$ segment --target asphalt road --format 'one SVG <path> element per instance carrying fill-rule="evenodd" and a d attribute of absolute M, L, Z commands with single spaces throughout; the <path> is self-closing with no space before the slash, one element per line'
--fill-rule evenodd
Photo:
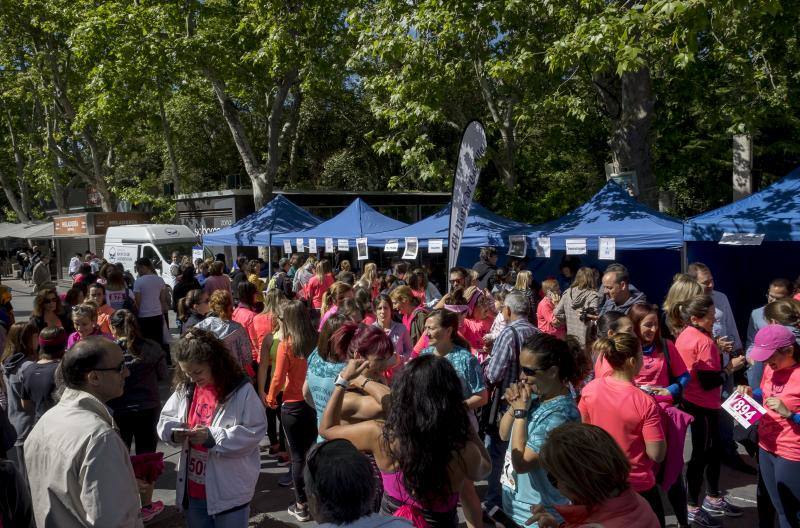
<path fill-rule="evenodd" d="M 292 489 L 278 486 L 278 478 L 288 471 L 287 467 L 278 466 L 276 459 L 269 457 L 262 449 L 261 466 L 261 473 L 254 498 L 251 505 L 250 527 L 260 527 L 303 526 L 311 528 L 317 523 L 298 523 L 288 515 L 287 510 L 294 498 Z M 744 509 L 744 516 L 738 519 L 726 518 L 723 525 L 727 528 L 751 528 L 757 526 L 756 503 L 756 477 L 731 470 L 723 465 L 721 480 L 722 487 L 728 491 L 730 501 Z M 177 448 L 161 443 L 158 448 L 165 453 L 165 471 L 157 483 L 153 500 L 162 500 L 167 507 L 163 513 L 147 526 L 157 528 L 169 528 L 186 526 L 182 516 L 175 506 L 176 467 L 178 460 Z M 3 280 L 3 284 L 12 289 L 14 309 L 17 321 L 25 321 L 31 313 L 33 302 L 32 288 L 17 280 Z M 671 513 L 668 502 L 663 495 L 664 508 L 668 510 L 667 526 L 677 526 L 675 518 Z M 169 384 L 165 381 L 161 387 L 162 402 L 170 395 Z M 486 487 L 485 481 L 477 484 L 479 495 L 484 495 Z M 685 460 L 692 450 L 688 436 L 685 448 Z M 170 328 L 175 332 L 174 313 L 170 315 Z M 59 291 L 64 291 L 70 284 L 62 281 L 59 285 Z M 747 458 L 744 450 L 740 447 L 740 453 Z"/>

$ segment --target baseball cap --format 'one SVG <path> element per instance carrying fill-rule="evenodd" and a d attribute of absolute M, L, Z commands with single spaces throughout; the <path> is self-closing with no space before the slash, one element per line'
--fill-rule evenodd
<path fill-rule="evenodd" d="M 795 343 L 795 338 L 791 330 L 783 325 L 775 324 L 769 324 L 758 331 L 755 337 L 753 346 L 750 353 L 750 357 L 754 360 L 759 361 L 765 361 L 771 357 L 777 350 L 791 345 Z"/>

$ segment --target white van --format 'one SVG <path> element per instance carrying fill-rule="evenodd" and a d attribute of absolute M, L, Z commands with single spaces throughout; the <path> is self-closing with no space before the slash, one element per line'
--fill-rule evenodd
<path fill-rule="evenodd" d="M 108 228 L 105 237 L 103 256 L 110 263 L 120 263 L 136 277 L 135 262 L 139 257 L 146 257 L 153 263 L 154 269 L 170 287 L 174 287 L 175 280 L 170 271 L 172 252 L 177 251 L 182 256 L 193 256 L 193 248 L 198 242 L 197 238 L 191 229 L 184 225 L 160 224 L 135 224 L 137 225 L 113 226 Z"/>

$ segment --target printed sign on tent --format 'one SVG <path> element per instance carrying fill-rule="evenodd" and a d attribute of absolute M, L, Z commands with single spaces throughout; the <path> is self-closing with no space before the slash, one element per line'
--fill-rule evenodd
<path fill-rule="evenodd" d="M 765 237 L 765 234 L 741 233 L 731 233 L 725 232 L 718 243 L 724 245 L 736 245 L 740 246 L 761 245 Z"/>
<path fill-rule="evenodd" d="M 598 237 L 598 260 L 615 260 L 615 237 Z"/>
<path fill-rule="evenodd" d="M 549 237 L 537 237 L 535 246 L 536 252 L 536 257 L 545 258 L 550 258 L 551 254 L 551 242 Z"/>
<path fill-rule="evenodd" d="M 571 239 L 566 239 L 565 243 L 566 245 L 566 255 L 582 255 L 587 253 L 587 246 L 585 238 L 575 238 Z"/>
<path fill-rule="evenodd" d="M 766 409 L 759 404 L 753 399 L 747 395 L 735 392 L 722 404 L 722 408 L 732 416 L 740 425 L 746 429 L 758 422 L 763 415 L 767 413 Z"/>
<path fill-rule="evenodd" d="M 334 251 L 333 238 L 325 238 L 325 253 L 333 253 Z"/>
<path fill-rule="evenodd" d="M 349 251 L 349 243 L 348 239 L 337 239 L 337 247 L 339 251 Z"/>
<path fill-rule="evenodd" d="M 368 251 L 367 238 L 357 238 L 356 240 L 357 256 L 357 260 L 368 260 Z"/>
<path fill-rule="evenodd" d="M 397 252 L 399 247 L 399 241 L 396 239 L 391 239 L 386 241 L 384 248 L 385 253 L 386 252 Z"/>
<path fill-rule="evenodd" d="M 296 241 L 296 247 L 298 252 L 303 252 L 304 250 L 304 239 L 302 238 L 297 238 Z"/>
<path fill-rule="evenodd" d="M 204 255 L 203 250 L 203 246 L 193 246 L 192 251 L 192 262 L 194 262 L 199 259 L 202 260 Z"/>
<path fill-rule="evenodd" d="M 285 255 L 286 254 L 291 254 L 292 250 L 291 241 L 287 239 L 283 241 L 283 246 Z"/>
<path fill-rule="evenodd" d="M 407 259 L 411 260 L 416 259 L 418 251 L 418 239 L 415 237 L 405 237 L 405 248 L 401 259 Z"/>
<path fill-rule="evenodd" d="M 508 255 L 513 257 L 524 258 L 526 255 L 527 250 L 526 237 L 523 235 L 509 235 L 509 248 Z"/>
<path fill-rule="evenodd" d="M 443 239 L 429 239 L 428 242 L 428 253 L 443 253 Z"/>
<path fill-rule="evenodd" d="M 315 238 L 312 238 L 308 240 L 308 251 L 313 254 L 316 254 L 317 250 L 317 243 Z"/>

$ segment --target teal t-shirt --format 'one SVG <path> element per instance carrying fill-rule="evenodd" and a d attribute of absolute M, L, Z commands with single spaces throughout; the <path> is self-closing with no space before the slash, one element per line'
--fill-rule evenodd
<path fill-rule="evenodd" d="M 451 364 L 454 368 L 462 383 L 463 398 L 466 399 L 486 389 L 483 374 L 478 359 L 465 348 L 455 346 L 445 357 Z M 422 350 L 420 354 L 433 354 L 437 350 L 432 345 Z"/>
<path fill-rule="evenodd" d="M 541 504 L 560 521 L 564 521 L 551 506 L 557 504 L 568 504 L 568 500 L 555 488 L 551 485 L 543 468 L 538 467 L 528 473 L 520 475 L 516 474 L 511 463 L 511 446 L 509 442 L 501 476 L 503 492 L 503 511 L 522 527 L 531 516 L 531 506 Z M 544 444 L 548 433 L 553 429 L 566 422 L 580 422 L 580 413 L 571 396 L 563 395 L 542 403 L 535 399 L 528 413 L 528 430 L 527 447 L 539 452 Z M 521 422 L 515 421 L 514 426 L 518 426 Z"/>
<path fill-rule="evenodd" d="M 327 404 L 331 397 L 335 386 L 335 381 L 337 377 L 346 364 L 344 363 L 335 363 L 327 362 L 319 356 L 317 347 L 312 352 L 307 361 L 307 372 L 306 381 L 314 401 L 317 419 L 318 428 Z M 317 441 L 323 441 L 324 437 L 318 436 Z"/>

